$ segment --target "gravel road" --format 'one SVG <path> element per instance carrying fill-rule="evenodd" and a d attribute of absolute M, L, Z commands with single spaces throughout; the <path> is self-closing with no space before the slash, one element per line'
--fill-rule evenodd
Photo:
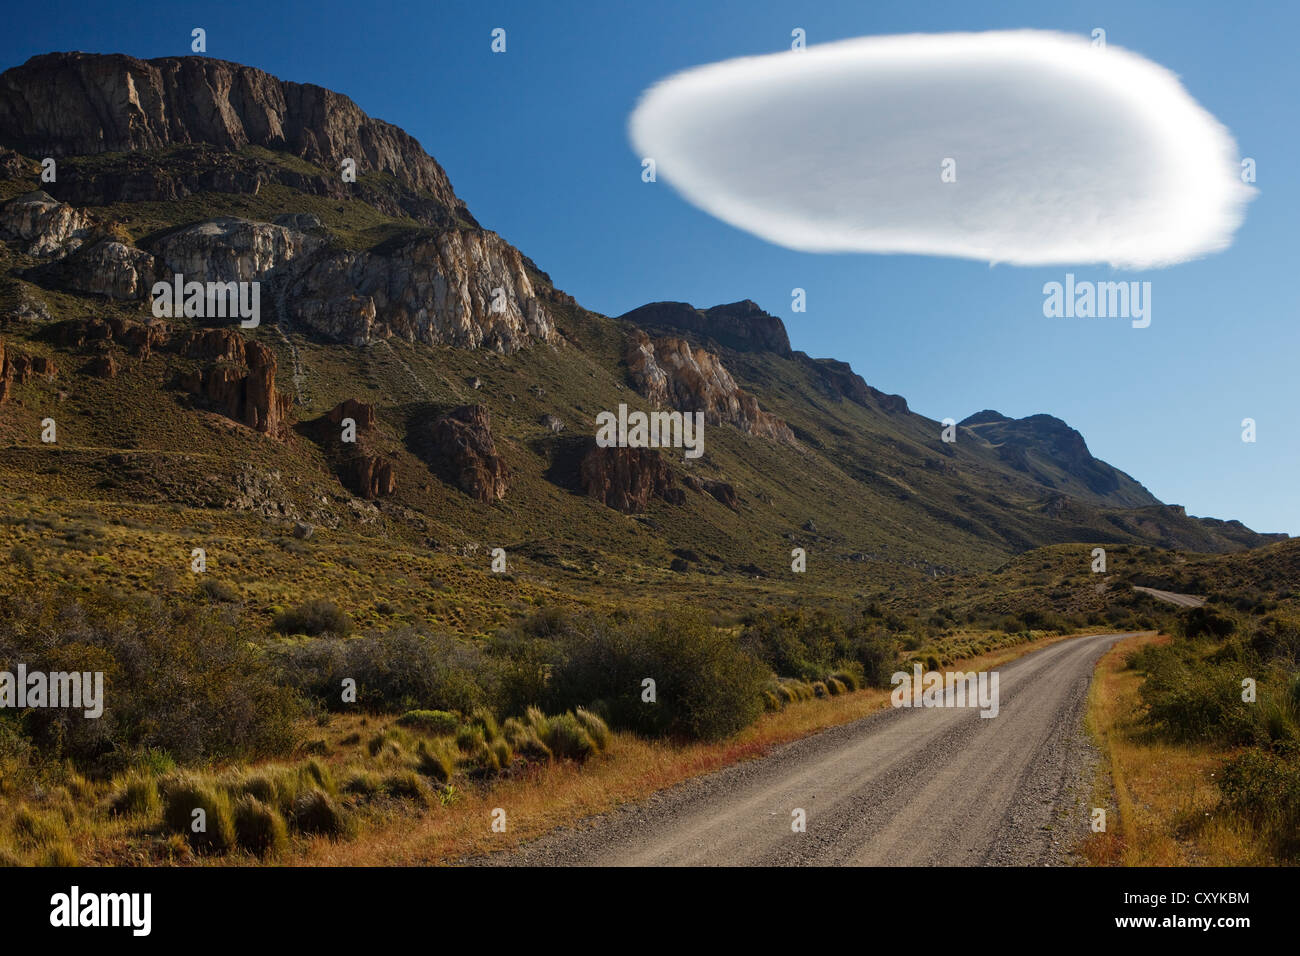
<path fill-rule="evenodd" d="M 777 748 L 766 757 L 744 762 L 657 793 L 650 798 L 554 831 L 517 849 L 466 862 L 495 865 L 759 865 L 1055 865 L 1072 863 L 1069 847 L 1087 833 L 1095 753 L 1080 726 L 1094 664 L 1123 634 L 1070 638 L 999 668 L 1000 709 L 997 717 L 981 718 L 977 708 L 894 708 Z M 792 832 L 792 810 L 806 812 L 806 832 Z"/>
<path fill-rule="evenodd" d="M 1198 596 L 1183 594 L 1145 587 L 1134 586 L 1134 590 L 1145 593 L 1159 600 L 1184 608 L 1193 608 L 1203 606 L 1206 599 Z"/>

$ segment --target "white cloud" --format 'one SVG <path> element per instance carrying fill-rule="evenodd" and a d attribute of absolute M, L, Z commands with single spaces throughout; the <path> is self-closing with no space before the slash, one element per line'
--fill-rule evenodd
<path fill-rule="evenodd" d="M 1086 37 L 1027 31 L 867 37 L 770 55 L 729 60 L 675 74 L 646 91 L 630 119 L 630 137 L 639 156 L 655 159 L 658 177 L 712 215 L 779 245 L 812 252 L 917 253 L 1029 265 L 1105 262 L 1130 269 L 1168 265 L 1228 247 L 1254 190 L 1240 181 L 1240 158 L 1230 132 L 1188 94 L 1173 72 L 1115 45 L 1096 49 Z M 941 183 L 941 162 L 955 159 L 956 183 Z"/>

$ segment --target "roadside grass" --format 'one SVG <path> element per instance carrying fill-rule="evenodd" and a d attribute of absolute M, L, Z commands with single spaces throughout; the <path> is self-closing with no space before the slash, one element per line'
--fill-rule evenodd
<path fill-rule="evenodd" d="M 1091 866 L 1263 865 L 1273 863 L 1249 823 L 1221 810 L 1215 777 L 1228 752 L 1205 744 L 1173 744 L 1156 739 L 1142 722 L 1144 712 L 1139 693 L 1144 676 L 1127 666 L 1128 657 L 1141 646 L 1169 644 L 1169 636 L 1143 634 L 1120 641 L 1099 660 L 1089 695 L 1086 724 L 1103 755 L 1094 792 L 1094 807 L 1109 807 L 1107 832 L 1090 834 L 1080 845 L 1080 853 Z"/>

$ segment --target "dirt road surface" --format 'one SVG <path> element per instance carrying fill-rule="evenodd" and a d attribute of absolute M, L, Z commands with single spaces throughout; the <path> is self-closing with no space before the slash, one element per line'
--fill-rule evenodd
<path fill-rule="evenodd" d="M 893 708 L 775 749 L 771 754 L 689 781 L 648 799 L 555 831 L 516 850 L 466 862 L 502 865 L 1051 865 L 1072 863 L 1068 848 L 1087 833 L 1095 753 L 1081 726 L 1095 661 L 1124 634 L 1070 638 L 1000 667 L 998 716 L 983 718 L 977 708 Z M 794 810 L 806 814 L 806 832 L 793 832 Z"/>

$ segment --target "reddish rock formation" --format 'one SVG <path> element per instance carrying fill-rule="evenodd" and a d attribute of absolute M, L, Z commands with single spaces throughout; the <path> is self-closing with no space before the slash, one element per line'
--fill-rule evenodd
<path fill-rule="evenodd" d="M 729 483 L 712 479 L 702 479 L 692 475 L 682 477 L 683 484 L 699 493 L 708 494 L 721 503 L 734 510 L 738 504 L 738 498 L 733 486 Z"/>
<path fill-rule="evenodd" d="M 112 379 L 116 377 L 119 370 L 118 366 L 112 355 L 103 355 L 90 361 L 84 369 L 86 373 L 96 377 Z"/>
<path fill-rule="evenodd" d="M 368 431 L 374 428 L 376 424 L 376 416 L 374 406 L 354 399 L 346 399 L 328 412 L 326 416 L 328 420 L 339 426 L 345 418 L 352 418 L 356 424 L 358 431 Z"/>
<path fill-rule="evenodd" d="M 653 496 L 674 504 L 684 503 L 684 491 L 674 486 L 673 471 L 657 449 L 643 448 L 594 446 L 583 459 L 579 469 L 582 487 L 586 494 L 612 508 L 627 513 L 639 513 L 644 511 Z"/>
<path fill-rule="evenodd" d="M 42 356 L 31 356 L 7 347 L 0 339 L 0 404 L 7 400 L 12 390 L 11 385 L 24 384 L 34 376 L 40 376 L 52 380 L 57 374 L 57 367 L 52 359 Z"/>
<path fill-rule="evenodd" d="M 92 342 L 111 342 L 133 349 L 138 357 L 147 358 L 154 349 L 166 346 L 170 340 L 171 330 L 167 323 L 156 319 L 143 323 L 118 317 L 108 319 L 68 320 L 54 327 L 53 338 L 58 345 L 68 348 L 78 348 Z"/>
<path fill-rule="evenodd" d="M 396 479 L 392 464 L 371 446 L 376 435 L 378 420 L 374 406 L 355 399 L 345 399 L 318 420 L 313 431 L 317 440 L 338 463 L 339 477 L 347 487 L 360 497 L 371 500 L 393 494 L 396 489 Z M 351 418 L 356 424 L 355 443 L 343 443 L 339 426 L 344 420 Z"/>
<path fill-rule="evenodd" d="M 205 397 L 215 408 L 228 417 L 277 440 L 285 439 L 291 399 L 276 392 L 275 379 L 278 364 L 273 351 L 260 343 L 247 339 L 236 329 L 214 329 L 190 333 L 179 345 L 181 355 L 232 363 L 201 370 L 182 373 L 177 381 L 184 390 Z"/>
<path fill-rule="evenodd" d="M 497 453 L 491 432 L 488 410 L 484 405 L 469 405 L 456 407 L 433 422 L 430 434 L 429 462 L 444 470 L 455 484 L 478 501 L 487 502 L 504 498 L 507 490 L 508 472 L 502 459 Z"/>
<path fill-rule="evenodd" d="M 347 481 L 350 488 L 361 497 L 371 500 L 393 494 L 396 489 L 396 482 L 391 463 L 377 455 L 361 454 L 351 460 L 347 466 Z"/>

